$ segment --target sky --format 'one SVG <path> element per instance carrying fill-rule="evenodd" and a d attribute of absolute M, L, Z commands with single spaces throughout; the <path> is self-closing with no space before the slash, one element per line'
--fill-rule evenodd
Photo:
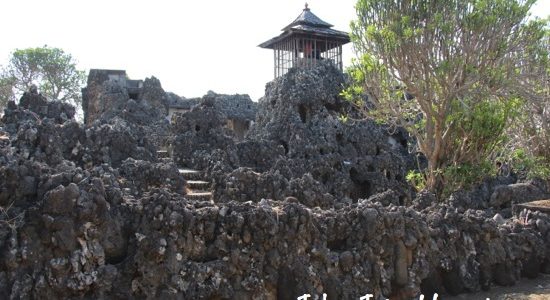
<path fill-rule="evenodd" d="M 208 1 L 162 0 L 97 0 L 93 1 L 77 0 L 0 0 L 0 25 L 2 36 L 0 46 L 0 65 L 6 65 L 12 50 L 46 45 L 63 49 L 77 60 L 79 68 L 87 71 L 93 68 L 126 70 L 131 79 L 142 79 L 153 76 L 157 77 L 165 90 L 189 98 L 202 96 L 210 90 L 226 94 L 249 94 L 254 101 L 263 96 L 266 83 L 273 80 L 273 50 L 258 48 L 259 44 L 281 33 L 281 29 L 293 21 L 303 11 L 305 0 L 212 0 Z M 338 30 L 349 31 L 349 25 L 355 14 L 354 6 L 357 0 L 308 0 L 312 12 Z M 531 13 L 541 17 L 550 16 L 550 0 L 540 0 Z M 350 43 L 344 49 L 344 65 L 348 64 L 354 55 Z"/>

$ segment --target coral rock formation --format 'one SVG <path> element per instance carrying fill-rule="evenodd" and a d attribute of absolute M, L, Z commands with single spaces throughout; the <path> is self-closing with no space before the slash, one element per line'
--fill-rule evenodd
<path fill-rule="evenodd" d="M 0 123 L 0 299 L 294 299 L 306 293 L 321 299 L 324 292 L 331 299 L 356 299 L 370 292 L 377 298 L 409 299 L 420 294 L 473 292 L 499 285 L 511 285 L 521 277 L 535 277 L 540 272 L 550 272 L 550 215 L 526 210 L 511 212 L 511 204 L 547 196 L 549 187 L 541 182 L 510 184 L 507 178 L 489 181 L 470 191 L 459 191 L 440 204 L 431 193 L 413 193 L 403 178 L 413 159 L 406 151 L 406 136 L 368 121 L 343 123 L 337 117 L 350 109 L 337 95 L 344 78 L 333 66 L 322 65 L 310 71 L 293 70 L 268 85 L 266 97 L 261 100 L 255 124 L 244 140 L 237 139 L 226 126 L 227 115 L 214 107 L 218 96 L 206 95 L 199 105 L 175 118 L 173 152 L 177 162 L 205 170 L 204 176 L 213 180 L 214 198 L 206 200 L 189 198 L 183 171 L 168 158 L 157 159 L 159 146 L 149 140 L 148 133 L 156 129 L 156 113 L 146 107 L 162 107 L 160 102 L 120 97 L 86 126 L 74 122 L 74 109 L 58 102 L 47 102 L 35 94 L 25 94 L 19 105 L 10 102 Z"/>

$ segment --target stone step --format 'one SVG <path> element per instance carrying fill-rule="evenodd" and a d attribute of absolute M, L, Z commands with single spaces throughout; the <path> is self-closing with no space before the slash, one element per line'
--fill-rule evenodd
<path fill-rule="evenodd" d="M 185 168 L 181 169 L 178 169 L 179 173 L 183 175 L 183 177 L 187 180 L 197 180 L 195 181 L 203 180 L 204 172 L 190 169 L 186 169 Z"/>
<path fill-rule="evenodd" d="M 187 180 L 186 182 L 188 187 L 193 190 L 205 190 L 209 189 L 210 185 L 210 182 L 206 181 L 198 180 Z"/>
<path fill-rule="evenodd" d="M 157 157 L 160 158 L 169 158 L 170 156 L 169 157 L 169 152 L 166 150 L 157 150 Z"/>
<path fill-rule="evenodd" d="M 199 191 L 192 191 L 188 193 L 187 193 L 185 197 L 188 199 L 192 200 L 203 201 L 211 201 L 212 199 L 212 194 L 211 192 Z"/>
<path fill-rule="evenodd" d="M 544 213 L 550 213 L 550 199 L 546 199 L 544 200 L 539 200 L 525 203 L 517 204 L 513 205 L 512 210 L 515 215 L 518 216 L 523 209 L 525 209 L 533 211 L 538 211 Z"/>
<path fill-rule="evenodd" d="M 206 201 L 212 201 L 213 197 L 212 192 L 208 191 L 211 183 L 204 178 L 205 172 L 191 169 L 182 168 L 178 169 L 179 173 L 186 179 L 186 185 L 188 189 L 186 196 L 189 200 Z"/>

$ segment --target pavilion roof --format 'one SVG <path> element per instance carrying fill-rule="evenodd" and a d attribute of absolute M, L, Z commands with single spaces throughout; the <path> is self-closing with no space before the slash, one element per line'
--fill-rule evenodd
<path fill-rule="evenodd" d="M 291 23 L 284 28 L 283 27 L 283 31 L 293 27 L 297 25 L 307 25 L 315 27 L 324 27 L 329 28 L 334 26 L 322 20 L 314 14 L 312 13 L 307 4 L 306 5 L 301 14 Z"/>
<path fill-rule="evenodd" d="M 278 42 L 292 35 L 299 34 L 305 34 L 320 37 L 329 38 L 340 41 L 347 44 L 350 41 L 348 33 L 332 29 L 333 25 L 330 24 L 324 21 L 311 12 L 306 3 L 306 6 L 300 15 L 291 23 L 282 29 L 283 33 L 259 45 L 261 48 L 272 48 Z"/>

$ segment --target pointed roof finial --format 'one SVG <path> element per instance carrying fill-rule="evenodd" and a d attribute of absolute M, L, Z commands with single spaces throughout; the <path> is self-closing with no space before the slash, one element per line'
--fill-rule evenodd
<path fill-rule="evenodd" d="M 305 9 L 303 10 L 309 10 L 307 1 L 305 4 Z"/>

